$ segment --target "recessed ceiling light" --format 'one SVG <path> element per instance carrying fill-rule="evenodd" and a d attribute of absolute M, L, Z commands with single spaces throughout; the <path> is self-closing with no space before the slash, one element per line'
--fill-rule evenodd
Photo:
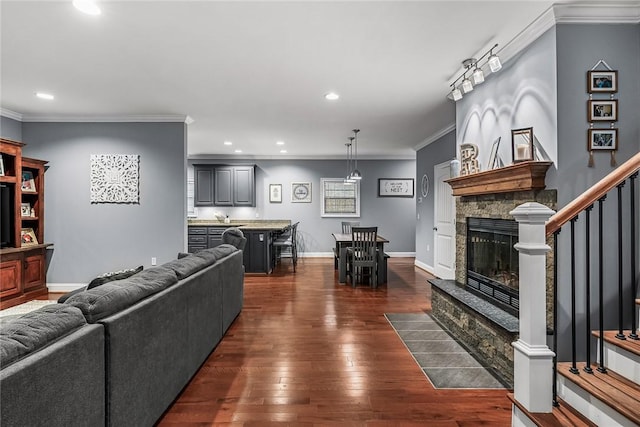
<path fill-rule="evenodd" d="M 35 96 L 41 99 L 48 100 L 52 100 L 54 99 L 54 95 L 46 93 L 38 92 L 37 93 L 36 91 Z"/>
<path fill-rule="evenodd" d="M 231 144 L 232 146 L 232 142 L 230 141 L 224 141 L 224 145 L 230 146 Z"/>
<path fill-rule="evenodd" d="M 95 1 L 91 0 L 73 0 L 73 4 L 75 8 L 84 13 L 90 15 L 100 15 L 101 11 Z"/>
<path fill-rule="evenodd" d="M 284 154 L 287 153 L 287 150 L 285 149 L 281 150 L 280 149 L 280 153 Z"/>
<path fill-rule="evenodd" d="M 236 148 L 235 153 L 242 153 L 242 150 L 241 149 L 237 149 Z"/>
<path fill-rule="evenodd" d="M 335 92 L 332 92 L 325 94 L 325 98 L 328 100 L 338 100 L 340 96 L 336 93 Z"/>
<path fill-rule="evenodd" d="M 284 141 L 277 141 L 276 144 L 280 146 L 284 145 L 285 144 Z"/>

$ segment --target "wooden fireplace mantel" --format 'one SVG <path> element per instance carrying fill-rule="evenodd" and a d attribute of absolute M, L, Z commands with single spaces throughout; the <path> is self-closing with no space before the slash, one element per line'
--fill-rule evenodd
<path fill-rule="evenodd" d="M 469 175 L 462 176 L 445 180 L 452 188 L 454 196 L 461 196 L 476 195 L 522 191 L 535 190 L 541 190 L 545 188 L 545 182 L 546 172 L 553 162 L 549 161 L 527 161 L 497 169 L 490 170 Z"/>

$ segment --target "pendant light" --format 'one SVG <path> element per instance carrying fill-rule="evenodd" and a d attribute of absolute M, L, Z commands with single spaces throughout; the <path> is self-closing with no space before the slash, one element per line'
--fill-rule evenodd
<path fill-rule="evenodd" d="M 344 178 L 344 183 L 355 183 L 355 180 L 351 178 L 351 153 L 354 137 L 350 137 L 348 138 L 350 142 L 346 143 L 345 144 L 345 145 L 347 149 L 347 175 L 345 179 Z"/>
<path fill-rule="evenodd" d="M 362 179 L 362 175 L 358 169 L 357 168 L 357 135 L 360 130 L 358 129 L 353 129 L 354 135 L 354 165 L 354 169 L 350 176 L 351 176 L 352 179 L 356 180 L 360 180 Z"/>

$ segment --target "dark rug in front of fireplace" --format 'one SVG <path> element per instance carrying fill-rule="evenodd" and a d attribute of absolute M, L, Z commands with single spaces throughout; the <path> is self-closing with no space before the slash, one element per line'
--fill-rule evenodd
<path fill-rule="evenodd" d="M 464 347 L 453 338 L 444 330 L 427 313 L 386 313 L 385 316 L 428 379 L 435 388 L 480 389 L 496 389 L 505 388 L 503 384 L 491 374 L 490 370 L 483 366 L 472 356 L 466 351 Z"/>

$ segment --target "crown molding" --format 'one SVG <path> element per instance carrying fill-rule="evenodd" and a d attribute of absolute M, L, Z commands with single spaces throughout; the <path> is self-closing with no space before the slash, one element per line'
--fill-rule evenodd
<path fill-rule="evenodd" d="M 6 117 L 15 120 L 19 121 L 23 121 L 23 115 L 19 113 L 4 108 L 0 108 L 0 116 Z"/>
<path fill-rule="evenodd" d="M 26 122 L 65 122 L 70 123 L 99 122 L 182 122 L 186 124 L 188 116 L 184 115 L 124 115 L 102 116 L 85 116 L 63 115 L 32 115 L 24 114 L 21 121 Z"/>
<path fill-rule="evenodd" d="M 565 4 L 559 4 L 553 6 L 555 17 L 557 23 L 573 23 L 624 24 L 640 23 L 640 1 L 613 1 L 608 2 Z"/>
<path fill-rule="evenodd" d="M 413 148 L 416 152 L 428 145 L 432 143 L 451 132 L 456 129 L 455 123 L 451 123 L 451 124 L 444 128 L 427 138 Z"/>
<path fill-rule="evenodd" d="M 503 62 L 507 61 L 523 50 L 548 30 L 559 23 L 579 24 L 583 23 L 600 24 L 629 24 L 640 23 L 640 1 L 612 1 L 594 3 L 588 2 L 566 3 L 556 3 L 550 7 L 498 51 Z"/>
<path fill-rule="evenodd" d="M 231 160 L 239 162 L 253 160 L 308 160 L 312 161 L 325 160 L 330 160 L 345 161 L 345 156 L 335 155 L 323 155 L 319 156 L 315 155 L 264 155 L 222 154 L 188 154 L 187 158 L 189 161 L 208 160 Z M 376 155 L 358 156 L 358 161 L 373 160 L 417 160 L 414 153 L 409 155 Z"/>

